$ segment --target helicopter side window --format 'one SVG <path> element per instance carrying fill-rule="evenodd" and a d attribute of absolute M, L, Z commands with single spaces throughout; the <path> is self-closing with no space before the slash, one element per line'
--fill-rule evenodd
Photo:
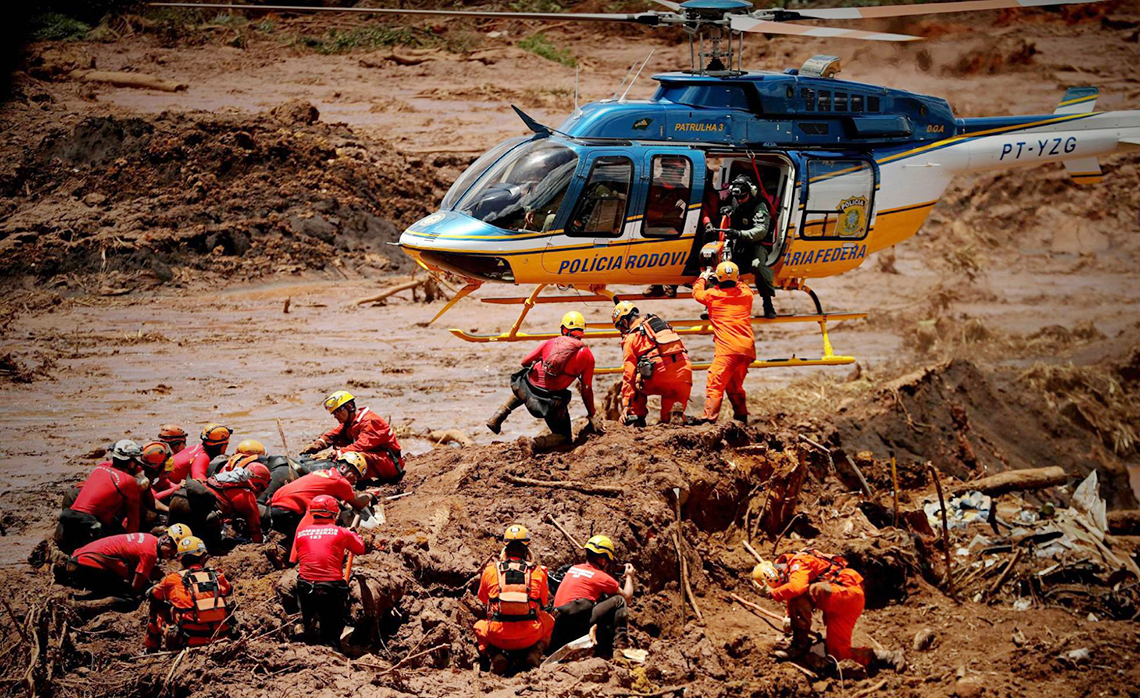
<path fill-rule="evenodd" d="M 684 229 L 685 219 L 692 188 L 692 164 L 688 157 L 673 155 L 659 155 L 652 158 L 651 180 L 644 220 L 643 237 L 671 238 L 680 236 Z"/>
<path fill-rule="evenodd" d="M 807 202 L 801 226 L 800 236 L 806 239 L 862 239 L 867 233 L 874 192 L 874 170 L 869 162 L 862 160 L 810 160 L 807 168 L 808 184 Z"/>
<path fill-rule="evenodd" d="M 578 164 L 578 156 L 574 150 L 553 141 L 544 139 L 531 141 L 519 146 L 502 157 L 461 197 L 455 207 L 456 211 L 506 230 L 524 232 L 545 232 L 550 230 Z"/>
<path fill-rule="evenodd" d="M 633 166 L 632 161 L 623 156 L 603 156 L 596 159 L 572 216 L 566 226 L 566 234 L 572 236 L 609 237 L 621 237 L 631 185 Z"/>

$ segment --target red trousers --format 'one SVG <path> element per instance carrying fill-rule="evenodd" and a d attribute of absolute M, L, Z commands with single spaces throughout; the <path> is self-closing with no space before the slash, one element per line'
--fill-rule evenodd
<path fill-rule="evenodd" d="M 747 402 L 743 384 L 753 357 L 745 354 L 733 354 L 725 355 L 717 353 L 708 372 L 704 415 L 705 419 L 714 420 L 718 418 L 723 398 L 726 392 L 734 411 L 734 417 L 747 417 Z"/>
<path fill-rule="evenodd" d="M 645 417 L 648 413 L 647 398 L 651 395 L 661 395 L 661 403 L 660 422 L 668 422 L 675 405 L 680 404 L 683 412 L 689 400 L 692 388 L 692 375 L 691 362 L 687 358 L 677 361 L 666 361 L 663 367 L 656 371 L 648 381 L 644 381 L 639 388 L 635 387 L 627 409 L 628 414 L 637 417 Z"/>
<path fill-rule="evenodd" d="M 554 618 L 544 610 L 538 609 L 536 620 L 504 622 L 493 620 L 480 620 L 475 623 L 474 630 L 480 654 L 486 654 L 489 647 L 494 647 L 500 650 L 511 651 L 528 649 L 541 642 L 548 645 L 554 625 Z"/>

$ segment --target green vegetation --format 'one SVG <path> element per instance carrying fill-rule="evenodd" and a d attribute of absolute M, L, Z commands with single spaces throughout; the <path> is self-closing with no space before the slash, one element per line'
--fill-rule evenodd
<path fill-rule="evenodd" d="M 577 64 L 577 60 L 570 51 L 556 46 L 543 33 L 539 32 L 519 42 L 518 47 L 549 60 L 574 68 Z"/>
<path fill-rule="evenodd" d="M 425 47 L 434 45 L 436 41 L 435 37 L 426 31 L 403 27 L 396 28 L 377 25 L 369 25 L 345 31 L 333 29 L 320 36 L 298 36 L 292 41 L 292 45 L 323 54 L 336 54 L 359 50 L 371 50 L 382 47 L 399 46 Z"/>
<path fill-rule="evenodd" d="M 31 21 L 32 38 L 36 40 L 78 40 L 84 38 L 91 29 L 89 25 L 77 19 L 58 13 L 45 13 L 34 16 Z"/>

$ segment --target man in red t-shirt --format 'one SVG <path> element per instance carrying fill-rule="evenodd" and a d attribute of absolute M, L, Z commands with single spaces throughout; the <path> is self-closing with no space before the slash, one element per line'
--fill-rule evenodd
<path fill-rule="evenodd" d="M 131 533 L 139 531 L 140 509 L 140 484 L 136 477 L 141 469 L 142 451 L 134 441 L 123 439 L 113 446 L 110 460 L 100 463 L 88 477 L 71 503 L 65 503 L 55 535 L 55 542 L 63 552 L 68 553 L 96 539 L 120 533 Z"/>
<path fill-rule="evenodd" d="M 519 406 L 525 405 L 532 416 L 544 419 L 551 432 L 534 440 L 536 449 L 549 449 L 568 442 L 573 438 L 568 407 L 571 397 L 569 388 L 576 380 L 593 429 L 600 431 L 595 423 L 595 403 L 592 382 L 595 364 L 594 355 L 582 341 L 585 333 L 585 320 L 581 313 L 572 310 L 562 317 L 561 336 L 545 341 L 530 352 L 521 362 L 523 369 L 512 375 L 511 384 L 514 395 L 503 404 L 487 423 L 488 428 L 496 434 L 500 433 L 503 422 Z"/>
<path fill-rule="evenodd" d="M 145 533 L 131 533 L 114 535 L 99 539 L 80 548 L 62 565 L 55 569 L 56 580 L 64 585 L 87 590 L 98 596 L 139 597 L 151 583 L 158 559 L 171 559 L 175 555 L 177 543 L 171 535 L 165 534 L 161 537 Z"/>
<path fill-rule="evenodd" d="M 313 498 L 324 493 L 359 510 L 368 506 L 374 501 L 372 495 L 366 492 L 356 492 L 353 487 L 368 467 L 359 453 L 349 452 L 340 456 L 334 468 L 307 474 L 281 487 L 271 498 L 269 512 L 272 528 L 285 534 L 287 552 L 291 551 L 297 529 Z"/>
<path fill-rule="evenodd" d="M 555 651 L 567 643 L 589 633 L 591 627 L 597 626 L 595 657 L 612 658 L 615 640 L 620 633 L 624 641 L 626 630 L 627 605 L 632 598 L 634 570 L 632 565 L 626 564 L 624 570 L 624 585 L 620 586 L 607 570 L 614 563 L 615 549 L 612 540 L 606 536 L 598 535 L 589 539 L 585 546 L 587 561 L 568 569 L 559 585 L 554 599 L 555 623 L 549 649 Z"/>
<path fill-rule="evenodd" d="M 340 512 L 339 502 L 330 495 L 318 495 L 311 500 L 307 509 L 314 523 L 297 531 L 292 556 L 298 562 L 298 601 L 303 619 L 306 641 L 311 642 L 318 639 L 321 643 L 339 648 L 341 634 L 344 629 L 350 596 L 345 570 L 346 552 L 358 555 L 365 553 L 365 546 L 360 536 L 349 529 L 336 525 L 335 521 Z"/>
<path fill-rule="evenodd" d="M 203 482 L 208 476 L 209 463 L 214 458 L 225 453 L 233 430 L 220 424 L 210 424 L 203 429 L 200 436 L 201 443 L 193 448 L 186 449 L 174 455 L 159 483 L 155 485 L 155 497 L 164 502 L 182 487 L 183 481 L 190 477 Z"/>
<path fill-rule="evenodd" d="M 353 394 L 340 389 L 328 396 L 323 403 L 327 410 L 338 422 L 338 426 L 327 432 L 304 448 L 301 454 L 313 454 L 331 447 L 335 449 L 330 457 L 334 459 L 343 453 L 354 452 L 362 454 L 367 465 L 367 469 L 360 482 L 372 481 L 383 484 L 393 484 L 402 479 L 404 472 L 404 462 L 400 445 L 387 422 L 367 407 L 358 409 Z"/>

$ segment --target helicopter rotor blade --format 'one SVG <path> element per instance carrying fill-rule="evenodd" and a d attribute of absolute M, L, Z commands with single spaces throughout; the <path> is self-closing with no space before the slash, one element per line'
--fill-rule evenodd
<path fill-rule="evenodd" d="M 810 37 L 851 39 L 877 41 L 906 42 L 922 40 L 922 37 L 909 35 L 820 26 L 813 26 L 784 22 L 761 20 L 746 16 L 731 16 L 731 27 L 732 31 L 805 36 Z"/>
<path fill-rule="evenodd" d="M 681 10 L 681 6 L 678 2 L 673 2 L 670 0 L 651 0 L 659 5 L 663 6 L 672 11 L 677 12 Z"/>
<path fill-rule="evenodd" d="M 999 9 L 1041 7 L 1098 2 L 1103 0 L 965 0 L 953 2 L 936 2 L 907 5 L 891 5 L 860 7 L 847 7 L 812 9 L 799 9 L 779 11 L 779 15 L 788 19 L 864 19 L 992 10 Z"/>
<path fill-rule="evenodd" d="M 374 8 L 366 7 L 340 7 L 273 5 L 248 5 L 213 3 L 168 2 L 148 3 L 152 7 L 160 7 L 194 9 L 213 9 L 235 11 L 319 12 L 351 13 L 376 15 L 460 17 L 475 18 L 559 21 L 630 22 L 654 26 L 660 23 L 661 15 L 655 12 L 628 14 L 552 13 L 469 11 Z"/>

